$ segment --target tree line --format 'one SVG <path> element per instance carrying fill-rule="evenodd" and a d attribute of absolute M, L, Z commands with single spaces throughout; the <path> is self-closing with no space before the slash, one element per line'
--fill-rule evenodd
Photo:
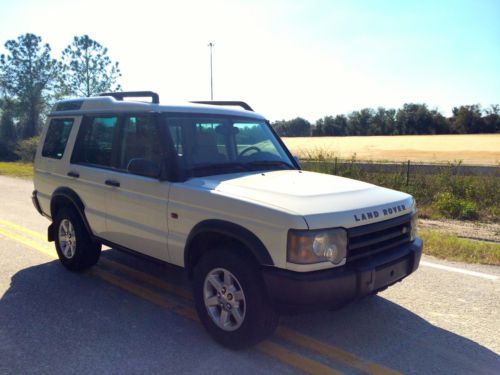
<path fill-rule="evenodd" d="M 285 137 L 330 136 L 359 136 L 382 135 L 422 135 L 445 134 L 463 134 L 500 133 L 500 105 L 493 105 L 483 110 L 480 105 L 463 105 L 452 109 L 451 117 L 445 117 L 437 109 L 429 109 L 426 104 L 409 103 L 398 109 L 388 109 L 380 107 L 376 109 L 367 108 L 352 112 L 346 115 L 326 116 L 318 120 L 313 124 L 300 117 L 290 120 L 275 121 L 272 125 L 278 135 Z"/>
<path fill-rule="evenodd" d="M 0 160 L 18 159 L 24 153 L 23 148 L 29 148 L 31 153 L 36 145 L 36 137 L 47 114 L 54 102 L 65 97 L 84 96 L 88 97 L 107 91 L 119 90 L 120 86 L 117 82 L 121 74 L 118 63 L 111 60 L 105 47 L 87 35 L 75 36 L 57 59 L 53 56 L 50 44 L 42 42 L 42 37 L 28 33 L 4 43 L 7 53 L 0 55 Z"/>
<path fill-rule="evenodd" d="M 42 42 L 42 37 L 28 33 L 5 43 L 7 53 L 0 55 L 0 160 L 13 160 L 21 157 L 29 160 L 36 146 L 36 137 L 49 110 L 55 101 L 67 97 L 90 97 L 102 92 L 120 90 L 118 81 L 121 76 L 119 63 L 111 60 L 105 47 L 87 35 L 75 36 L 57 59 L 53 56 L 50 44 Z M 398 109 L 388 109 L 380 107 L 376 109 L 367 108 L 352 112 L 346 115 L 326 116 L 318 120 L 313 124 L 301 117 L 290 120 L 275 121 L 272 125 L 279 135 L 287 137 L 303 136 L 393 135 L 448 134 L 500 133 L 500 106 L 495 104 L 483 110 L 479 105 L 466 105 L 453 108 L 451 116 L 447 118 L 435 109 L 429 109 L 426 104 L 409 103 Z"/>

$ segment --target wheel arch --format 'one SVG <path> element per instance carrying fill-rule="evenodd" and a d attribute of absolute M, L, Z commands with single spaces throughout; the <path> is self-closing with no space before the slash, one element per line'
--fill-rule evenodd
<path fill-rule="evenodd" d="M 217 220 L 213 219 L 203 221 L 194 226 L 187 239 L 184 252 L 184 263 L 189 279 L 192 279 L 194 267 L 201 256 L 215 243 L 232 242 L 236 242 L 240 243 L 248 250 L 249 254 L 259 265 L 275 265 L 267 249 L 260 239 L 254 233 L 240 225 L 222 220 Z"/>
<path fill-rule="evenodd" d="M 92 233 L 90 226 L 85 215 L 85 206 L 83 202 L 79 196 L 75 191 L 68 187 L 59 187 L 53 192 L 50 203 L 50 209 L 52 220 L 55 220 L 58 211 L 64 207 L 68 207 L 69 206 L 73 208 L 79 216 L 89 234 L 93 234 Z M 51 224 L 48 231 L 49 241 L 53 241 L 55 236 L 54 231 L 53 224 Z"/>

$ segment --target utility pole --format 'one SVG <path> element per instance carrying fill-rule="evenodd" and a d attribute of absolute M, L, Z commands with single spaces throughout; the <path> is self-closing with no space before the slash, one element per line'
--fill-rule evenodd
<path fill-rule="evenodd" d="M 215 45 L 212 41 L 208 45 L 210 49 L 210 80 L 211 96 L 211 100 L 213 100 L 213 71 L 212 54 L 212 50 Z"/>

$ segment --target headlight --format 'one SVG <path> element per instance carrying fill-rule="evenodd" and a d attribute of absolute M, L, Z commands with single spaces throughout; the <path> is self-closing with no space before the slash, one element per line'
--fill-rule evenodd
<path fill-rule="evenodd" d="M 329 261 L 337 265 L 341 263 L 346 258 L 347 244 L 347 234 L 344 229 L 338 228 L 328 230 L 310 231 L 290 230 L 288 236 L 287 260 L 292 263 L 301 264 L 310 264 Z"/>

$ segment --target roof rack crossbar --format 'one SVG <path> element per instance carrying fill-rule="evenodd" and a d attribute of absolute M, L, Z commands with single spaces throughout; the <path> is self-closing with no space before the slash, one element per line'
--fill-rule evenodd
<path fill-rule="evenodd" d="M 110 96 L 116 99 L 116 100 L 120 100 L 122 101 L 127 97 L 151 97 L 152 103 L 155 104 L 159 104 L 159 96 L 157 93 L 150 91 L 130 91 L 126 92 L 116 92 L 102 93 L 97 96 Z"/>
<path fill-rule="evenodd" d="M 242 101 L 191 101 L 191 103 L 200 104 L 214 105 L 223 106 L 237 106 L 241 107 L 246 110 L 254 112 L 253 111 L 253 109 L 246 103 Z"/>

